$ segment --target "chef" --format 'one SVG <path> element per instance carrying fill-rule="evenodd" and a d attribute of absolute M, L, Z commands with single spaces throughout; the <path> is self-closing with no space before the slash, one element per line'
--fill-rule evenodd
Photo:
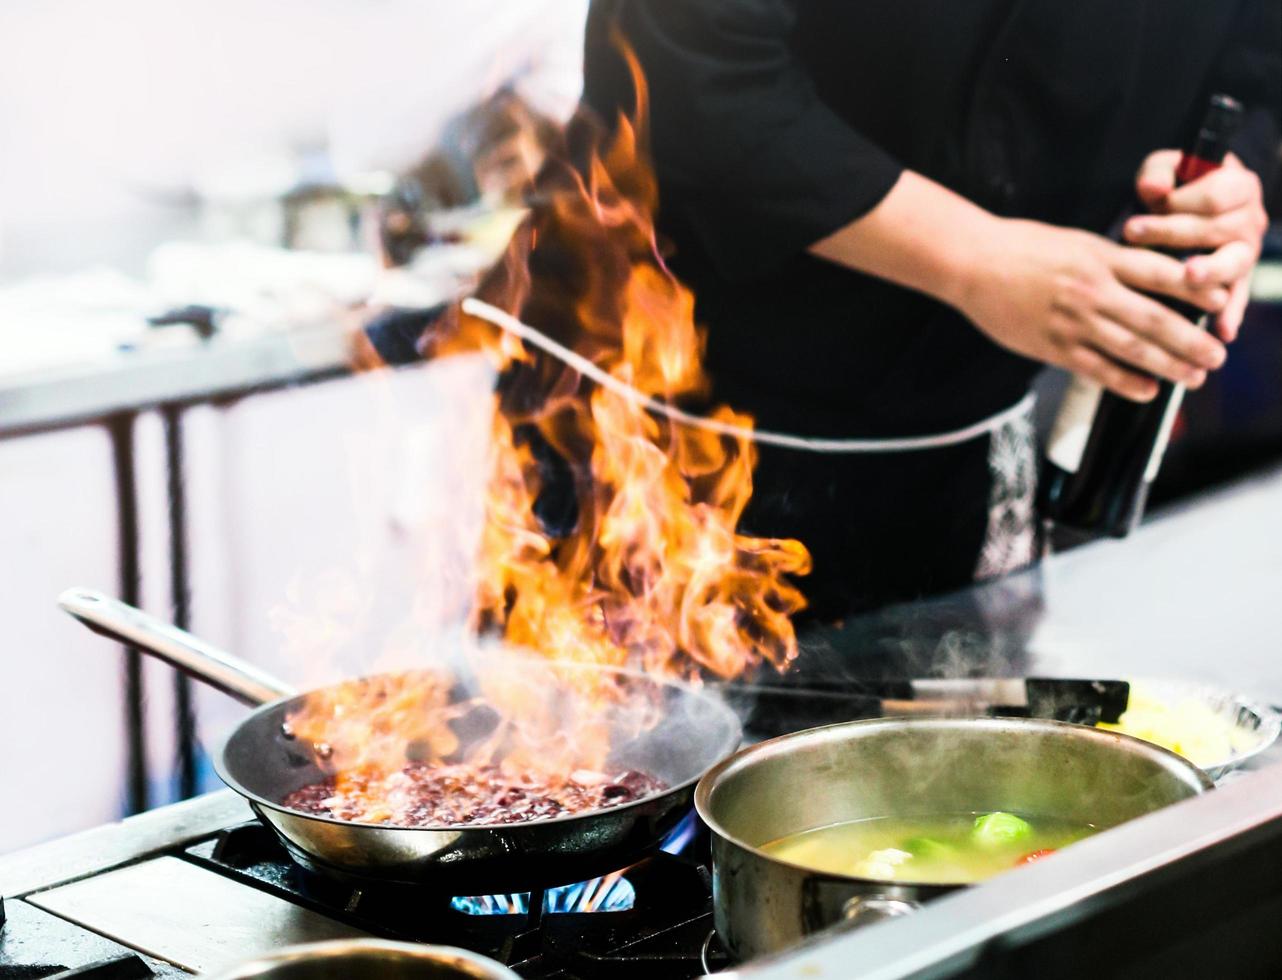
<path fill-rule="evenodd" d="M 966 0 L 596 0 L 589 18 L 584 99 L 607 120 L 635 106 L 633 85 L 614 38 L 617 31 L 636 54 L 650 90 L 651 148 L 660 183 L 660 230 L 671 244 L 671 268 L 696 292 L 696 317 L 709 328 L 708 364 L 719 398 L 754 414 L 759 428 L 791 437 L 763 443 L 746 530 L 803 539 L 816 559 L 807 589 L 816 612 L 829 615 L 952 588 L 1021 567 L 1035 558 L 1035 458 L 1029 384 L 1045 363 L 1076 371 L 1133 400 L 1153 398 L 1156 375 L 1197 387 L 1222 363 L 1239 326 L 1266 222 L 1259 175 L 1277 160 L 1282 91 L 1282 6 L 1275 0 Z M 1243 100 L 1249 115 L 1224 169 L 1173 191 L 1176 152 L 1215 91 Z M 1202 333 L 1152 298 L 1153 294 L 1183 298 L 1216 315 L 1213 334 Z M 1208 249 L 1210 254 L 1180 262 L 1148 246 Z M 1133 201 L 1139 214 L 1119 222 Z"/>

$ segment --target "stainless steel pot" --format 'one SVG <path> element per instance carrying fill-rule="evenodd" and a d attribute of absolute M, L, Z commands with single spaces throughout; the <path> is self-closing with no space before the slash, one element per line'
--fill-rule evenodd
<path fill-rule="evenodd" d="M 519 980 L 518 975 L 493 960 L 471 952 L 451 947 L 419 945 L 373 940 L 339 940 L 335 941 L 290 947 L 240 965 L 209 979 L 212 980 L 392 980 Z"/>
<path fill-rule="evenodd" d="M 922 817 L 1003 810 L 1083 822 L 1104 829 L 1212 788 L 1205 774 L 1174 753 L 1134 738 L 1076 725 L 1037 719 L 875 719 L 813 729 L 757 744 L 734 755 L 709 771 L 698 784 L 694 803 L 712 832 L 716 930 L 733 958 L 743 960 L 792 946 L 809 934 L 842 923 L 851 925 L 910 912 L 921 902 L 959 886 L 898 883 L 816 872 L 766 855 L 760 846 L 788 835 L 841 822 L 874 817 Z"/>

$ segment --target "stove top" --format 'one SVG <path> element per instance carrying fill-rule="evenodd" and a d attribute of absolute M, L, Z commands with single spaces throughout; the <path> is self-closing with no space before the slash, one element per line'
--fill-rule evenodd
<path fill-rule="evenodd" d="M 133 864 L 107 858 L 99 867 L 104 873 L 56 878 L 57 885 L 9 903 L 19 912 L 0 928 L 0 980 L 57 976 L 74 966 L 86 980 L 113 980 L 180 975 L 178 969 L 203 972 L 289 942 L 369 935 L 392 939 L 461 946 L 497 959 L 523 977 L 571 980 L 698 977 L 727 965 L 713 930 L 708 834 L 691 814 L 659 853 L 602 880 L 551 887 L 537 894 L 505 896 L 444 896 L 409 887 L 355 888 L 308 873 L 290 861 L 274 835 L 244 811 L 242 818 L 146 851 Z M 857 683 L 833 674 L 832 661 L 816 643 L 795 673 L 724 688 L 724 695 L 744 720 L 747 742 L 819 725 L 877 715 L 879 702 Z M 200 928 L 202 914 L 221 924 L 218 930 Z M 52 938 L 53 923 L 71 934 Z M 237 928 L 255 947 L 236 941 Z"/>
<path fill-rule="evenodd" d="M 199 908 L 172 908 L 174 897 L 186 895 L 226 927 L 224 908 L 209 891 L 214 879 L 246 922 L 262 923 L 262 933 L 271 936 L 270 918 L 284 909 L 295 927 L 305 919 L 309 939 L 359 935 L 465 947 L 506 964 L 523 977 L 574 980 L 698 977 L 725 966 L 725 956 L 713 936 L 706 833 L 694 832 L 692 820 L 677 832 L 686 837 L 682 855 L 662 851 L 625 870 L 589 884 L 512 896 L 440 896 L 409 888 L 355 889 L 312 875 L 292 863 L 272 833 L 255 821 L 247 821 L 122 869 L 8 902 L 6 922 L 0 923 L 0 980 L 57 977 L 109 980 L 179 976 L 228 962 L 226 943 L 203 943 L 191 928 L 202 919 Z M 134 951 L 108 936 L 139 946 Z"/>
<path fill-rule="evenodd" d="M 291 861 L 272 833 L 255 820 L 241 820 L 141 852 L 132 864 L 108 859 L 99 873 L 55 879 L 56 885 L 10 900 L 10 920 L 0 926 L 0 980 L 70 976 L 106 980 L 183 975 L 182 971 L 204 972 L 288 942 L 369 935 L 398 940 L 462 946 L 501 961 L 523 977 L 573 980 L 698 977 L 725 967 L 727 960 L 713 932 L 708 834 L 691 814 L 668 840 L 665 849 L 613 875 L 587 883 L 569 883 L 530 894 L 498 896 L 451 896 L 400 886 L 354 888 L 307 872 Z M 730 696 L 746 719 L 750 741 L 826 722 L 861 716 L 870 703 L 866 697 L 833 689 L 739 687 Z M 201 929 L 201 923 L 217 922 L 218 929 Z"/>
<path fill-rule="evenodd" d="M 88 980 L 144 980 L 148 978 L 183 977 L 187 974 L 173 966 L 129 948 L 47 912 L 27 902 L 10 899 L 0 905 L 0 977 L 4 980 L 37 980 L 41 978 L 84 978 Z"/>
<path fill-rule="evenodd" d="M 354 888 L 309 874 L 290 861 L 272 833 L 255 821 L 245 803 L 227 790 L 0 859 L 0 980 L 169 978 L 212 972 L 287 944 L 364 936 L 462 946 L 505 963 L 523 978 L 684 980 L 723 969 L 727 962 L 713 931 L 707 833 L 690 818 L 660 852 L 603 880 L 510 896 L 445 896 L 414 888 Z M 824 657 L 811 658 L 811 669 L 776 683 L 726 691 L 744 719 L 750 740 L 866 715 L 877 706 L 869 691 L 829 670 Z M 1115 838 L 1122 852 L 1100 863 L 1113 870 L 1148 845 L 1120 829 L 1097 837 L 1096 850 Z M 1282 827 L 1282 782 L 1278 782 L 1277 814 L 1247 795 L 1246 802 Z M 1000 882 L 976 888 L 972 904 L 982 905 L 996 889 L 1028 885 Z M 1145 891 L 1139 891 L 1129 914 L 1146 917 Z M 1038 908 L 1021 893 L 1002 908 Z M 1243 794 L 1226 789 L 1210 795 L 1230 804 Z M 935 932 L 946 931 L 953 916 L 933 920 Z M 1222 906 L 1231 912 L 1239 903 L 1225 890 Z M 1077 875 L 1078 867 L 1061 863 L 1057 874 Z M 918 914 L 929 934 L 930 910 Z M 1170 834 L 1184 833 L 1183 817 Z"/>
<path fill-rule="evenodd" d="M 524 977 L 578 980 L 703 976 L 708 967 L 724 966 L 725 956 L 713 939 L 706 833 L 694 833 L 692 820 L 674 834 L 689 837 L 680 855 L 663 851 L 605 879 L 511 896 L 442 896 L 407 887 L 353 888 L 306 872 L 291 862 L 272 834 L 255 821 L 229 828 L 215 838 L 185 849 L 184 859 L 384 938 L 461 946 L 497 959 Z"/>

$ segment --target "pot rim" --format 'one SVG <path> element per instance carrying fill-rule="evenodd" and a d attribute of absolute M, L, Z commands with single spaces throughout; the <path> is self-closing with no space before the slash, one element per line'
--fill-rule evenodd
<path fill-rule="evenodd" d="M 809 874 L 844 881 L 876 885 L 950 889 L 967 886 L 954 883 L 868 878 L 817 870 L 773 855 L 729 832 L 712 813 L 711 796 L 719 782 L 738 771 L 788 753 L 794 743 L 816 743 L 840 741 L 839 737 L 852 729 L 923 729 L 980 728 L 1007 729 L 1012 726 L 1023 729 L 1071 732 L 1072 736 L 1125 746 L 1152 757 L 1170 771 L 1191 777 L 1198 787 L 1193 796 L 1215 789 L 1214 781 L 1202 770 L 1175 752 L 1131 735 L 1078 724 L 1048 719 L 1020 717 L 972 717 L 938 716 L 934 717 L 886 717 L 840 722 L 789 733 L 742 748 L 713 767 L 698 781 L 694 796 L 694 805 L 699 817 L 717 837 L 764 860 Z"/>
<path fill-rule="evenodd" d="M 367 937 L 331 940 L 286 946 L 235 964 L 211 976 L 209 980 L 251 980 L 268 977 L 276 969 L 314 961 L 329 961 L 338 965 L 350 957 L 373 953 L 390 954 L 403 963 L 431 963 L 469 970 L 472 976 L 492 978 L 496 980 L 520 980 L 509 968 L 482 954 L 450 945 L 418 944 Z"/>

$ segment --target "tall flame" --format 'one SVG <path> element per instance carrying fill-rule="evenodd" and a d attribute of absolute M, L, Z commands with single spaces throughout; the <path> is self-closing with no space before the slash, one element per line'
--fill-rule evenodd
<path fill-rule="evenodd" d="M 761 662 L 783 667 L 797 652 L 791 618 L 805 603 L 789 576 L 809 571 L 809 554 L 798 541 L 749 537 L 736 529 L 752 491 L 754 448 L 748 435 L 728 436 L 660 417 L 615 391 L 593 385 L 568 366 L 456 308 L 433 342 L 432 354 L 478 349 L 491 351 L 505 373 L 495 417 L 493 470 L 477 571 L 476 625 L 552 657 L 616 665 L 634 663 L 657 675 L 692 676 L 703 671 L 730 678 Z M 477 296 L 542 331 L 643 395 L 674 403 L 707 395 L 708 382 L 701 365 L 704 338 L 694 321 L 694 297 L 667 269 L 655 237 L 657 183 L 645 156 L 646 89 L 634 57 L 625 51 L 639 96 L 635 122 L 622 114 L 609 134 L 584 114 L 570 124 L 564 155 L 551 158 L 538 178 L 529 216 L 513 238 L 504 258 L 481 285 Z M 538 505 L 572 493 L 572 527 L 549 526 Z M 752 419 L 722 406 L 710 414 L 718 421 L 750 430 Z M 558 468 L 552 451 L 569 465 Z"/>

